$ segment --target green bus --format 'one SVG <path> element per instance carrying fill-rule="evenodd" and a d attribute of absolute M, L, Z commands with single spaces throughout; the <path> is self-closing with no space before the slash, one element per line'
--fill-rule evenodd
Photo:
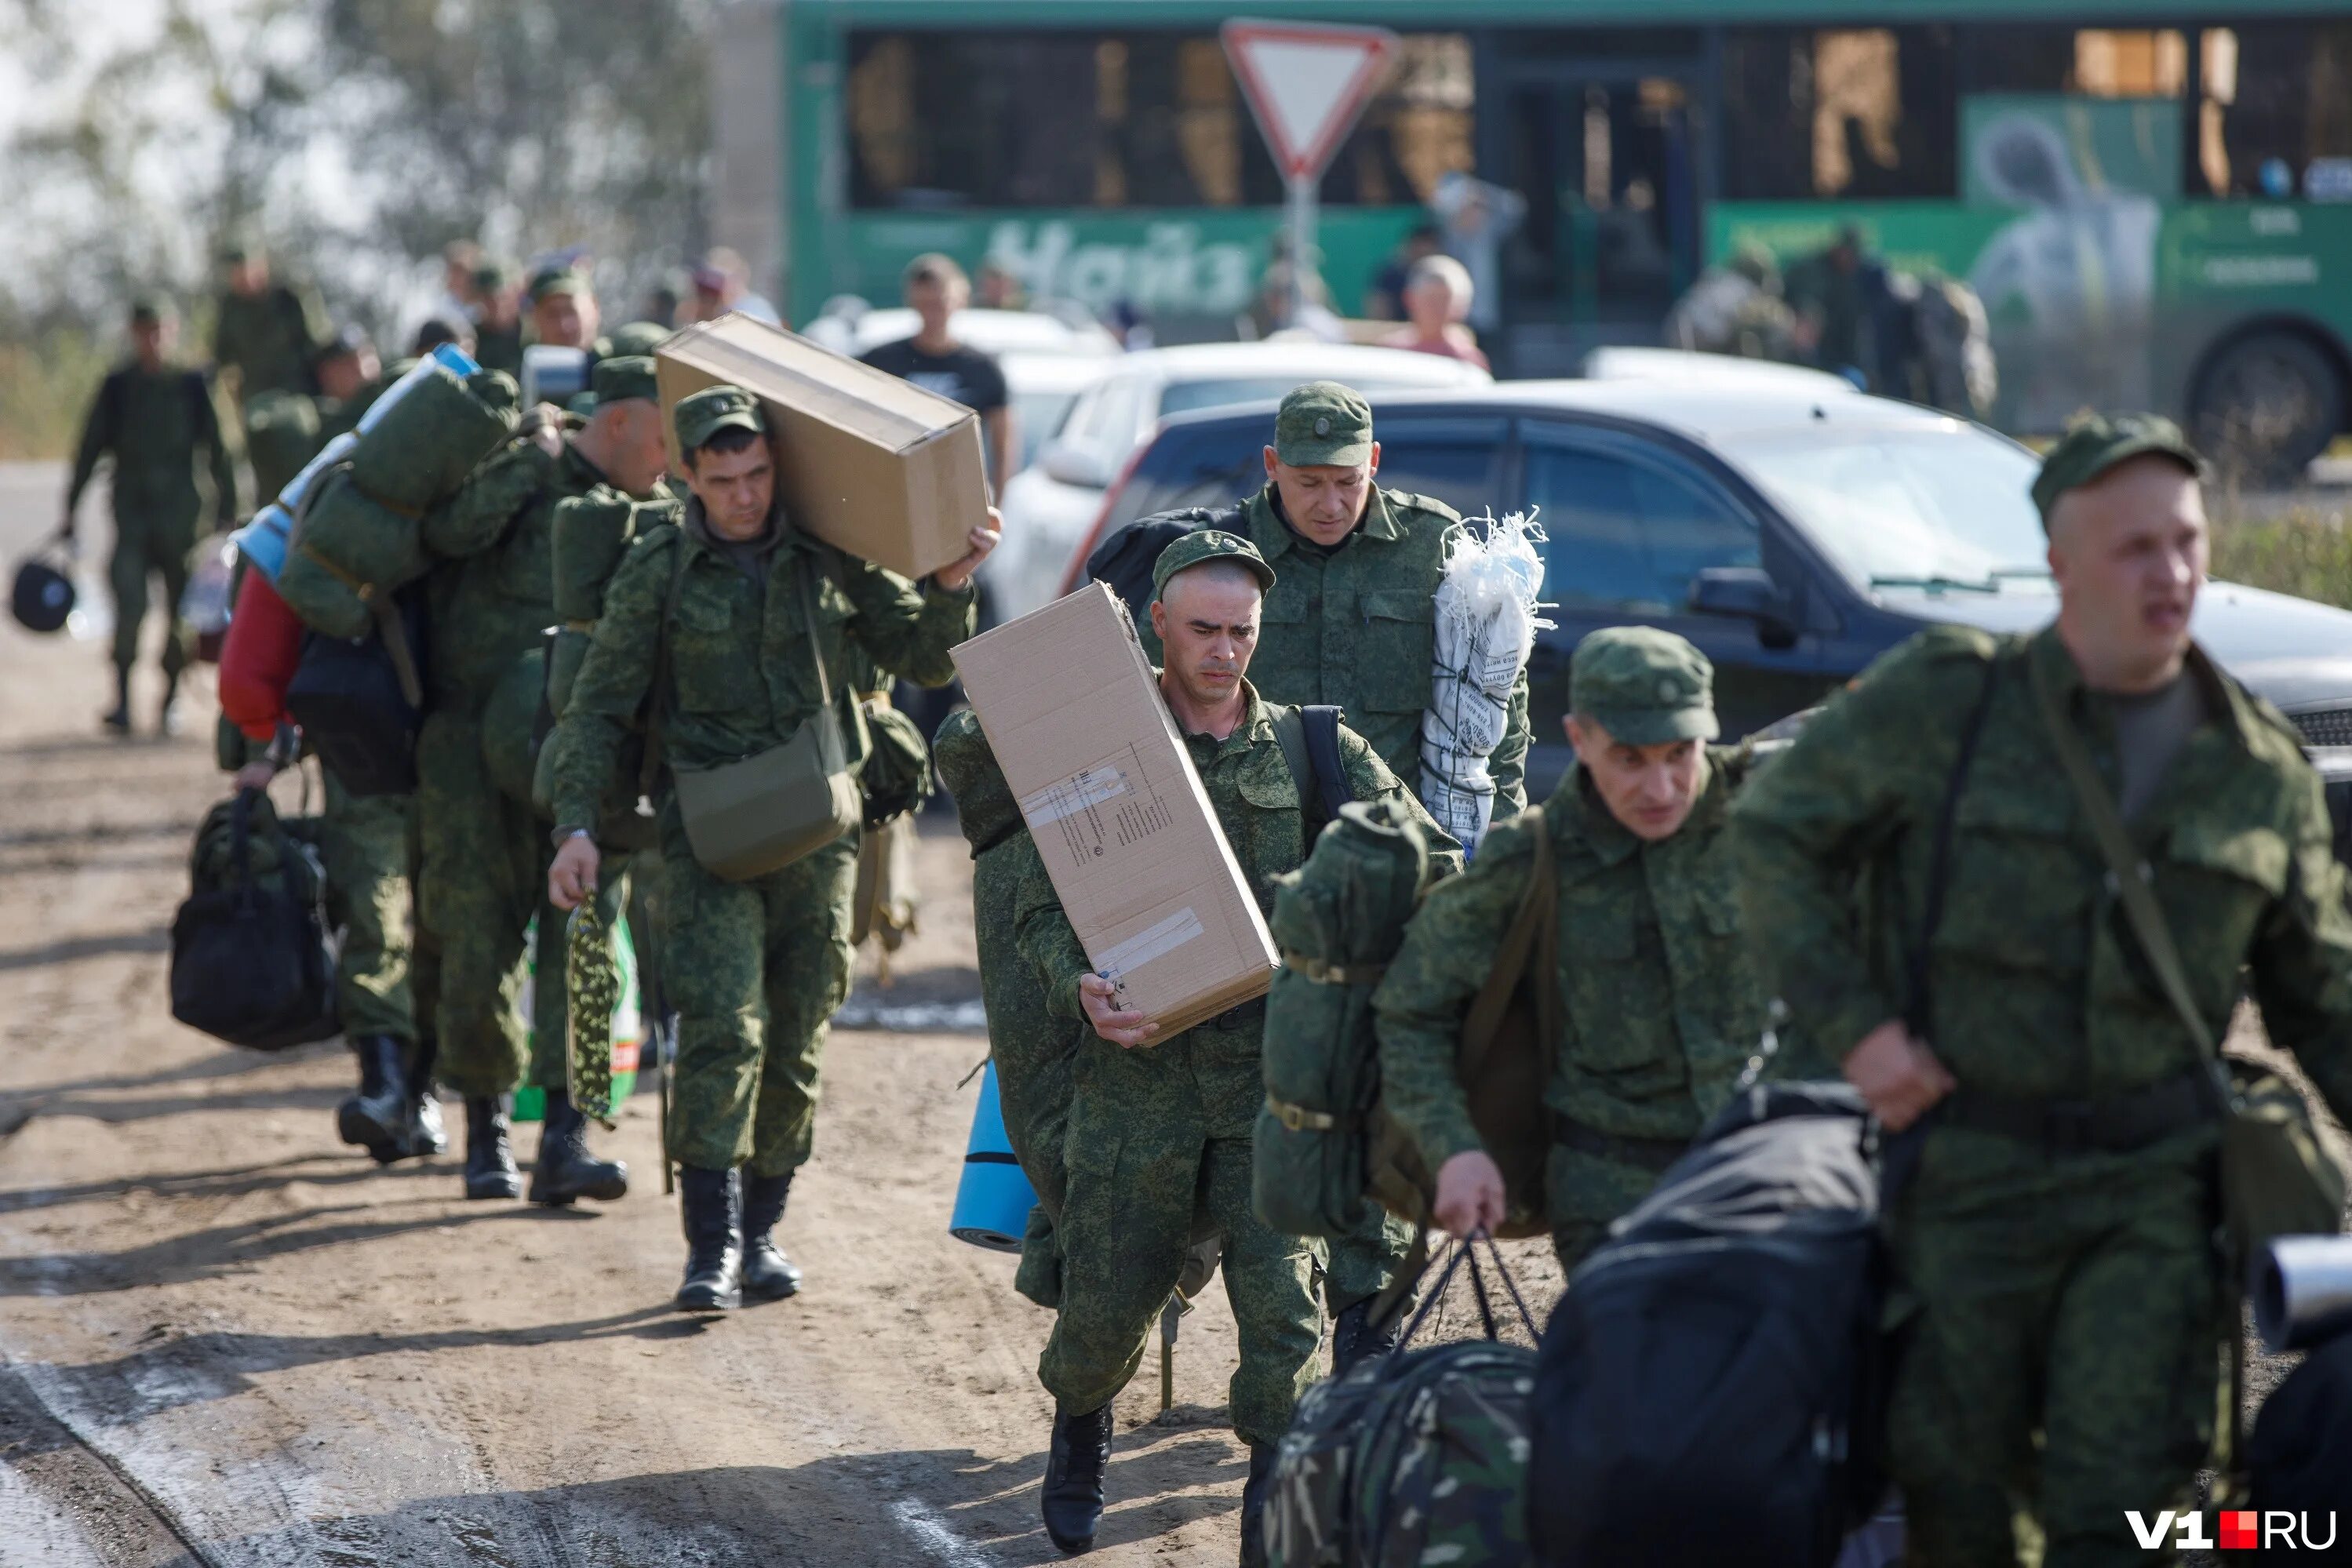
<path fill-rule="evenodd" d="M 1124 302 L 1175 337 L 1231 336 L 1255 302 L 1280 227 L 1282 186 L 1221 52 L 1216 27 L 1231 15 L 1382 24 L 1402 36 L 1402 58 L 1323 180 L 1319 245 L 1335 306 L 1353 312 L 1404 236 L 1437 205 L 1465 228 L 1482 297 L 1473 319 L 1500 368 L 1515 375 L 1570 374 L 1591 347 L 1655 340 L 1667 307 L 1705 267 L 1751 243 L 1787 261 L 1820 250 L 1849 225 L 1891 266 L 1966 279 L 1985 302 L 2000 373 L 1994 423 L 2023 434 L 2051 432 L 2081 407 L 2160 407 L 2291 465 L 2317 453 L 2346 422 L 2352 380 L 2352 10 L 2334 4 L 2064 0 L 839 0 L 740 6 L 720 52 L 720 225 L 770 261 L 795 320 L 842 293 L 887 299 L 908 256 L 934 249 L 1005 271 L 1033 298 L 1071 299 L 1101 313 Z"/>

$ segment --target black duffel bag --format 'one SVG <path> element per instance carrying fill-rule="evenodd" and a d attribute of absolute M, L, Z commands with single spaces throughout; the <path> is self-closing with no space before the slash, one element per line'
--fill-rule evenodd
<path fill-rule="evenodd" d="M 285 698 L 286 713 L 326 768 L 347 791 L 357 797 L 410 793 L 417 785 L 415 750 L 423 719 L 426 625 L 422 588 L 412 586 L 381 609 L 368 634 L 353 640 L 312 632 L 305 635 L 300 660 Z"/>
<path fill-rule="evenodd" d="M 247 789 L 213 808 L 199 829 L 192 862 L 193 891 L 173 919 L 169 983 L 173 1016 L 181 1022 L 234 1045 L 277 1051 L 329 1038 L 339 1031 L 334 994 L 335 957 L 324 915 L 324 877 L 312 848 L 289 833 L 261 789 Z"/>
<path fill-rule="evenodd" d="M 2312 1347 L 2302 1363 L 2268 1396 L 2255 1422 L 2245 1458 L 2252 1483 L 2251 1503 L 2258 1511 L 2280 1511 L 2305 1515 L 2314 1523 L 2352 1509 L 2352 1328 Z"/>
<path fill-rule="evenodd" d="M 1530 1521 L 1540 1561 L 1562 1568 L 1638 1563 L 1647 1568 L 1825 1568 L 1880 1503 L 1885 1344 L 1879 1327 L 1886 1271 L 1877 1230 L 1880 1181 L 1861 1097 L 1843 1084 L 1757 1084 L 1738 1095 L 1573 1276 L 1541 1343 L 1533 1425 Z"/>

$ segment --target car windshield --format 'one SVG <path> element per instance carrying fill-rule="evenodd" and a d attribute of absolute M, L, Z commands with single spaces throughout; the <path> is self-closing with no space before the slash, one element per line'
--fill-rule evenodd
<path fill-rule="evenodd" d="M 1297 371 L 1280 375 L 1170 382 L 1161 389 L 1160 413 L 1163 416 L 1202 409 L 1240 403 L 1274 402 L 1313 377 Z M 1410 391 L 1427 382 L 1401 383 L 1381 376 L 1347 376 L 1348 384 L 1366 394 L 1392 391 Z"/>
<path fill-rule="evenodd" d="M 2032 454 L 1972 428 L 1795 435 L 1781 431 L 1726 439 L 1720 444 L 1859 585 L 1996 591 L 2011 583 L 2038 583 L 2046 579 L 2044 535 L 2029 493 L 2037 465 Z"/>

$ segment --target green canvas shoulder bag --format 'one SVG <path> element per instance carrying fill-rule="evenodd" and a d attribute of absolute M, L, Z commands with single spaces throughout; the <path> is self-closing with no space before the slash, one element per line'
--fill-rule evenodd
<path fill-rule="evenodd" d="M 860 826 L 864 801 L 829 681 L 806 564 L 796 561 L 793 570 L 819 687 L 820 706 L 784 743 L 702 769 L 669 765 L 680 818 L 696 862 L 722 880 L 742 882 L 772 873 Z M 657 725 L 668 701 L 669 646 L 687 558 L 688 540 L 681 535 L 678 557 L 665 610 L 655 681 Z"/>

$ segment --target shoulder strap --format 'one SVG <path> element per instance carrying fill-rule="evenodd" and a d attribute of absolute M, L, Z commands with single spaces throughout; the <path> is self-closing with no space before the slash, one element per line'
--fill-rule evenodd
<path fill-rule="evenodd" d="M 654 665 L 648 694 L 647 732 L 639 770 L 638 795 L 651 800 L 664 759 L 663 742 L 669 700 L 668 692 L 672 631 L 680 601 L 683 577 L 688 559 L 688 536 L 682 525 L 677 528 L 672 578 L 666 594 L 661 620 L 657 627 Z"/>
<path fill-rule="evenodd" d="M 819 684 L 821 709 L 829 709 L 831 705 L 829 677 L 822 643 L 810 572 L 804 561 L 795 562 L 794 570 L 806 632 Z M 830 574 L 830 565 L 822 568 Z"/>
<path fill-rule="evenodd" d="M 1553 1048 L 1559 1014 L 1554 952 L 1558 901 L 1556 862 L 1545 812 L 1539 806 L 1517 818 L 1532 835 L 1533 861 L 1528 884 L 1485 980 L 1472 1001 L 1461 1034 L 1460 1077 L 1466 1082 L 1475 1076 L 1498 1031 L 1502 1019 L 1532 958 L 1537 962 L 1536 998 L 1539 1035 L 1547 1053 Z"/>
<path fill-rule="evenodd" d="M 1323 827 L 1337 819 L 1339 809 L 1351 800 L 1339 746 L 1339 708 L 1326 704 L 1297 706 L 1277 706 L 1272 720 L 1286 767 L 1298 791 L 1303 816 L 1304 841 L 1310 852 Z"/>
<path fill-rule="evenodd" d="M 2108 866 L 2108 881 L 2168 999 L 2209 1065 L 2219 1067 L 2219 1051 L 2214 1031 L 2195 1003 L 2168 925 L 2151 890 L 2152 869 L 2135 846 L 2078 734 L 2062 714 L 2045 660 L 2032 664 L 2032 679 L 2040 716 Z"/>
<path fill-rule="evenodd" d="M 1922 1040 L 1931 1039 L 1930 973 L 1932 944 L 1941 921 L 1948 883 L 1957 813 L 1993 699 L 2005 653 L 1998 649 L 1986 668 L 1981 689 L 1963 731 L 1939 811 L 1919 933 L 1910 956 L 1906 1022 L 1912 1034 Z"/>

